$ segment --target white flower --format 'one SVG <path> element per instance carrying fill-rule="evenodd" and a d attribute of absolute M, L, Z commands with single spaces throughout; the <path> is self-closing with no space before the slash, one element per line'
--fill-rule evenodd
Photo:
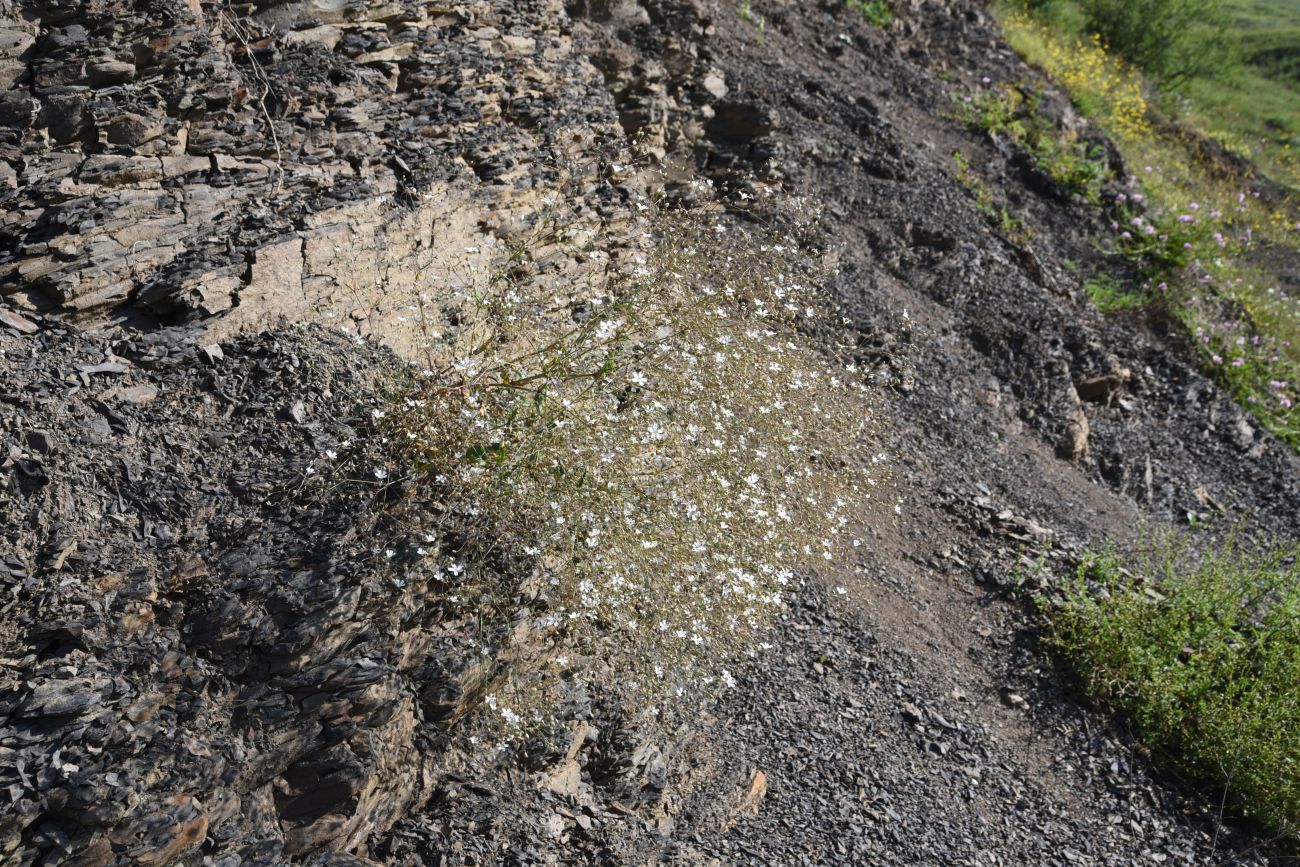
<path fill-rule="evenodd" d="M 388 470 L 382 467 L 376 467 L 373 472 L 376 479 L 383 480 L 387 478 L 389 474 Z"/>

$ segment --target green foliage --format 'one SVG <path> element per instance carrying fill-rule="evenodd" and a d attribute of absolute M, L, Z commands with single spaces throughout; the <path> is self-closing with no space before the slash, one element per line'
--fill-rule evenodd
<path fill-rule="evenodd" d="M 1060 134 L 1040 112 L 1040 96 L 1035 93 L 1027 94 L 1018 87 L 1002 86 L 981 91 L 967 101 L 959 103 L 958 115 L 972 128 L 1007 136 L 1030 156 L 1035 165 L 1042 170 L 1064 191 L 1095 200 L 1109 172 L 1108 166 L 1096 147 L 1080 142 L 1074 136 Z"/>
<path fill-rule="evenodd" d="M 1086 280 L 1083 287 L 1090 300 L 1102 313 L 1112 313 L 1144 306 L 1147 301 L 1143 296 L 1127 291 L 1118 280 L 1108 275 L 1099 275 Z"/>
<path fill-rule="evenodd" d="M 1269 248 L 1295 248 L 1300 242 L 1300 199 L 1263 198 L 1251 171 L 1239 177 L 1217 159 L 1207 159 L 1204 138 L 1173 124 L 1152 123 L 1146 97 L 1151 88 L 1130 68 L 1110 57 L 1100 39 L 1082 40 L 1062 10 L 1078 8 L 1069 0 L 1057 0 L 1038 15 L 1026 15 L 1023 5 L 997 7 L 1009 42 L 1064 87 L 1078 105 L 1087 107 L 1113 139 L 1134 172 L 1111 207 L 1111 236 L 1101 240 L 1104 248 L 1125 259 L 1140 283 L 1129 292 L 1161 306 L 1173 320 L 1183 323 L 1209 373 L 1273 433 L 1293 447 L 1300 448 L 1300 301 Z M 1184 90 L 1192 122 L 1255 160 L 1276 178 L 1300 184 L 1300 162 L 1290 142 L 1300 128 L 1300 101 L 1285 83 L 1238 71 L 1226 78 L 1192 80 Z M 1234 12 L 1253 29 L 1300 27 L 1300 10 L 1287 11 L 1280 0 L 1234 0 Z M 997 119 L 999 110 L 985 110 L 983 116 Z"/>
<path fill-rule="evenodd" d="M 845 0 L 847 7 L 863 16 L 871 25 L 882 28 L 888 26 L 893 20 L 894 14 L 889 2 L 885 0 Z"/>
<path fill-rule="evenodd" d="M 1027 243 L 1033 236 L 1022 220 L 1010 212 L 1005 205 L 998 200 L 993 191 L 971 168 L 963 152 L 958 151 L 953 154 L 956 169 L 955 179 L 965 187 L 974 198 L 976 208 L 988 219 L 989 223 L 1009 241 L 1017 246 Z"/>
<path fill-rule="evenodd" d="M 1048 611 L 1050 640 L 1077 672 L 1087 692 L 1108 707 L 1127 716 L 1158 757 L 1218 798 L 1223 794 L 1243 813 L 1285 834 L 1300 833 L 1300 563 L 1300 546 L 1295 543 L 1256 552 L 1232 540 L 1216 550 L 1197 558 L 1181 543 L 1150 544 L 1137 563 L 1128 568 L 1112 551 L 1092 556 L 1082 565 L 1068 587 L 1064 603 Z"/>
<path fill-rule="evenodd" d="M 740 9 L 740 13 L 743 18 L 754 26 L 757 30 L 756 41 L 760 46 L 765 43 L 767 24 L 767 18 L 761 14 L 755 12 L 752 7 L 750 0 L 743 0 Z"/>
<path fill-rule="evenodd" d="M 1155 79 L 1167 85 L 1177 85 L 1191 78 L 1220 75 L 1233 65 L 1234 57 L 1230 41 L 1230 19 L 1225 13 L 1222 0 L 1078 0 L 1088 32 L 1099 34 L 1106 45 Z"/>
<path fill-rule="evenodd" d="M 1069 192 L 1095 200 L 1098 196 L 1101 185 L 1109 174 L 1109 169 L 1098 148 L 1070 140 L 1060 143 L 1050 136 L 1042 135 L 1032 139 L 1029 145 L 1030 151 L 1037 165 L 1045 171 L 1059 187 Z"/>
<path fill-rule="evenodd" d="M 1122 229 L 1116 237 L 1116 249 L 1148 279 L 1156 282 L 1173 280 L 1185 269 L 1197 261 L 1235 252 L 1240 243 L 1232 238 L 1231 222 L 1219 212 L 1203 213 L 1198 203 L 1189 203 L 1187 210 L 1145 206 L 1145 198 L 1140 196 L 1141 205 L 1129 199 L 1119 204 L 1117 211 Z"/>

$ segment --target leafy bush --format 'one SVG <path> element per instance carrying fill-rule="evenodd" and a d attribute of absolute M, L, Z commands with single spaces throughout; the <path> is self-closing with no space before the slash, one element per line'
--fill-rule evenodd
<path fill-rule="evenodd" d="M 1221 74 L 1231 66 L 1234 58 L 1229 46 L 1229 20 L 1221 0 L 1078 0 L 1088 32 L 1097 33 L 1108 47 L 1168 87 L 1182 83 L 1190 78 Z"/>
<path fill-rule="evenodd" d="M 1205 212 L 1197 202 L 1188 202 L 1185 208 L 1150 207 L 1143 194 L 1120 194 L 1117 206 L 1117 223 L 1116 248 L 1124 257 L 1137 266 L 1143 275 L 1154 281 L 1171 280 L 1198 259 L 1229 253 L 1240 245 L 1231 224 L 1231 219 L 1218 210 Z"/>
<path fill-rule="evenodd" d="M 1128 716 L 1157 755 L 1194 781 L 1225 795 L 1240 811 L 1286 834 L 1300 833 L 1300 559 L 1300 545 L 1294 543 L 1253 553 L 1234 540 L 1198 559 L 1181 543 L 1151 544 L 1130 572 L 1113 552 L 1093 556 L 1080 567 L 1063 604 L 1050 612 L 1050 639 L 1077 672 L 1087 692 L 1111 708 Z"/>
<path fill-rule="evenodd" d="M 873 438 L 873 405 L 860 372 L 809 344 L 801 334 L 823 315 L 815 288 L 821 274 L 796 241 L 676 214 L 656 214 L 645 222 L 648 252 L 604 282 L 584 288 L 514 280 L 504 271 L 488 295 L 455 309 L 456 335 L 390 411 L 395 433 L 409 443 L 411 458 L 453 510 L 478 516 L 453 587 L 487 607 L 509 610 L 515 603 L 478 578 L 480 564 L 505 555 L 533 563 L 540 620 L 627 687 L 640 706 L 670 706 L 674 696 L 728 680 L 727 660 L 754 647 L 755 637 L 795 582 L 795 573 L 839 556 L 856 542 L 851 537 L 883 471 L 882 460 L 858 462 Z"/>

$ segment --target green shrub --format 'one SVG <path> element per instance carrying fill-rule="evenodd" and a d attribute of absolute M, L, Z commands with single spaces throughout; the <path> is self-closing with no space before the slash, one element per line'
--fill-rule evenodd
<path fill-rule="evenodd" d="M 967 100 L 958 103 L 958 116 L 971 128 L 1006 136 L 1027 153 L 1035 165 L 1046 173 L 1056 185 L 1066 192 L 1095 200 L 1109 172 L 1108 165 L 1096 147 L 1081 142 L 1073 135 L 1060 133 L 1042 115 L 1039 108 L 1040 97 L 1036 93 L 1028 94 L 1019 87 L 1005 85 L 978 92 Z"/>
<path fill-rule="evenodd" d="M 1085 27 L 1090 32 L 1099 34 L 1107 46 L 1167 86 L 1177 86 L 1190 78 L 1219 75 L 1227 71 L 1235 62 L 1229 41 L 1230 20 L 1221 0 L 1079 0 Z"/>
<path fill-rule="evenodd" d="M 1079 569 L 1062 605 L 1050 610 L 1050 639 L 1077 672 L 1088 694 L 1129 718 L 1157 756 L 1218 800 L 1225 795 L 1241 812 L 1287 835 L 1300 832 L 1300 561 L 1300 545 L 1293 543 L 1257 552 L 1233 540 L 1199 558 L 1182 543 L 1150 544 L 1138 561 L 1127 568 L 1113 552 L 1091 556 Z"/>
<path fill-rule="evenodd" d="M 1143 306 L 1146 300 L 1143 296 L 1127 291 L 1118 280 L 1108 275 L 1101 275 L 1087 279 L 1084 284 L 1084 290 L 1094 305 L 1103 313 L 1111 313 Z"/>

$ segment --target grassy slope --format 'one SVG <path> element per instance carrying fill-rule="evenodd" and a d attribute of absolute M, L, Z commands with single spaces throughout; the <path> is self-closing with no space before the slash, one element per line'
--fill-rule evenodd
<path fill-rule="evenodd" d="M 1228 4 L 1234 18 L 1243 64 L 1218 80 L 1197 80 L 1189 83 L 1185 108 L 1195 125 L 1259 163 L 1267 173 L 1292 186 L 1300 186 L 1300 3 L 1293 0 L 1231 0 Z"/>
<path fill-rule="evenodd" d="M 1047 22 L 1027 15 L 1012 2 L 998 8 L 1008 40 L 1028 60 L 1066 88 L 1079 108 L 1097 120 L 1115 138 L 1135 175 L 1133 182 L 1147 199 L 1133 214 L 1120 207 L 1124 225 L 1115 224 L 1116 236 L 1098 241 L 1139 268 L 1141 286 L 1123 287 L 1129 292 L 1164 304 L 1196 339 L 1206 368 L 1271 430 L 1294 447 L 1300 448 L 1300 294 L 1279 275 L 1290 271 L 1300 239 L 1300 195 L 1273 202 L 1255 197 L 1257 181 L 1203 155 L 1202 141 L 1181 131 L 1184 127 L 1154 122 L 1150 98 L 1155 90 L 1134 71 L 1108 54 L 1099 42 L 1078 36 L 1081 19 L 1068 0 L 1050 8 Z M 1217 87 L 1222 100 L 1250 101 L 1230 80 L 1195 84 Z M 1155 236 L 1128 233 L 1132 217 L 1159 224 Z M 1257 89 L 1283 99 L 1290 84 L 1260 83 Z M 1145 249 L 1156 238 L 1170 239 L 1159 252 Z M 1199 121 L 1194 111 L 1184 117 L 1196 128 Z"/>
<path fill-rule="evenodd" d="M 1279 835 L 1300 835 L 1300 695 L 1295 687 L 1300 677 L 1300 552 L 1293 540 L 1280 549 L 1255 550 L 1234 540 L 1220 551 L 1194 553 L 1175 542 L 1127 562 L 1105 553 L 1086 563 L 1065 595 L 1047 606 L 1048 634 L 1093 696 L 1130 719 L 1163 762 Z M 1126 155 L 1145 203 L 1115 227 L 1125 233 L 1108 244 L 1161 286 L 1157 298 L 1196 336 L 1206 367 L 1265 423 L 1293 446 L 1300 447 L 1300 298 L 1277 277 L 1299 244 L 1297 198 L 1268 205 L 1251 195 L 1256 182 L 1203 158 L 1195 138 L 1171 125 L 1146 122 L 1135 109 L 1152 90 L 1137 73 L 1108 55 L 1099 42 L 1079 41 L 1068 1 L 1053 9 L 1047 26 L 1005 5 L 1001 16 L 1009 39 L 1025 58 L 1064 85 L 1078 106 L 1108 129 Z M 1300 0 L 1230 0 L 1243 46 L 1244 65 L 1217 79 L 1193 81 L 1182 96 L 1160 99 L 1163 109 L 1176 111 L 1195 129 L 1234 146 L 1267 174 L 1300 190 L 1300 29 Z M 1124 309 L 1152 298 L 1145 283 L 1140 291 L 1095 277 L 1087 285 L 1097 306 L 1121 316 Z M 1163 251 L 1170 264 L 1155 277 L 1145 238 L 1130 226 L 1152 224 L 1154 237 L 1175 236 Z M 1207 232 L 1222 231 L 1225 243 L 1207 243 Z"/>

